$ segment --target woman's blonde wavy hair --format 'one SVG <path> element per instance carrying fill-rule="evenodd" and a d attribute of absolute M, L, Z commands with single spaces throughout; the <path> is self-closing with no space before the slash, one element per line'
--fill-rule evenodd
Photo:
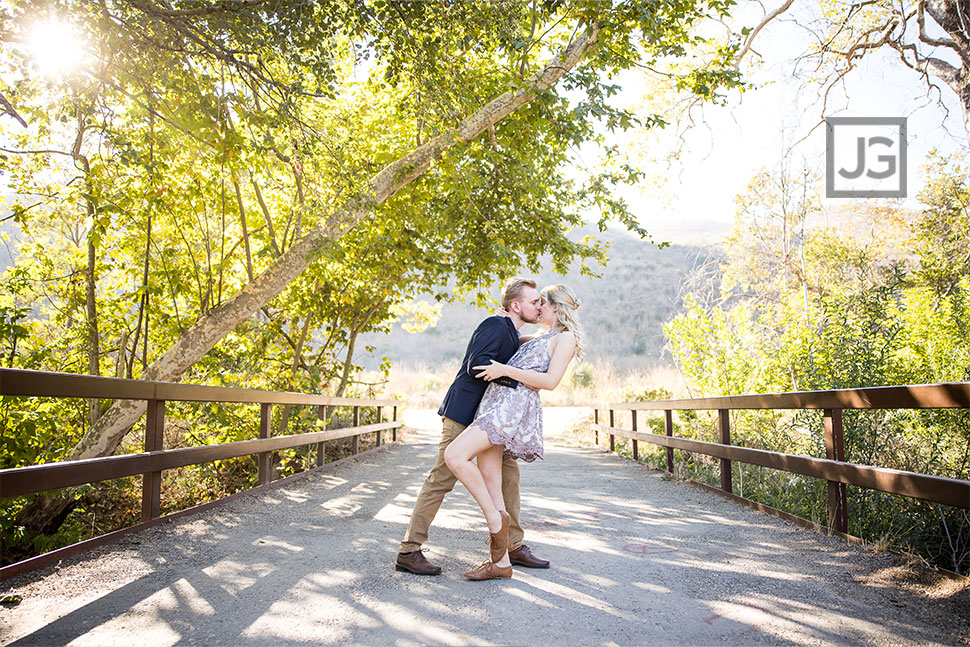
<path fill-rule="evenodd" d="M 573 333 L 576 341 L 575 357 L 581 362 L 583 358 L 583 347 L 584 329 L 579 320 L 577 312 L 581 305 L 580 301 L 569 287 L 561 284 L 556 284 L 542 288 L 540 298 L 546 303 L 556 305 L 557 321 L 562 327 Z"/>

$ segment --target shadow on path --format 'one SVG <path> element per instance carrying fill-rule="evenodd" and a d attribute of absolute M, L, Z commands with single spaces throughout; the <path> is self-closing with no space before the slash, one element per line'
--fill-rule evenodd
<path fill-rule="evenodd" d="M 595 449 L 548 446 L 546 461 L 522 465 L 523 522 L 529 547 L 554 563 L 550 570 L 517 569 L 512 581 L 466 582 L 460 574 L 486 557 L 485 526 L 476 505 L 460 485 L 445 501 L 428 541 L 428 556 L 445 570 L 440 577 L 424 578 L 394 571 L 393 561 L 413 503 L 433 459 L 438 431 L 434 415 L 412 416 L 409 442 L 266 493 L 250 496 L 216 509 L 138 534 L 138 543 L 122 544 L 10 581 L 25 598 L 18 607 L 0 610 L 2 645 L 131 645 L 440 644 L 736 645 L 899 644 L 958 644 L 953 628 L 929 625 L 915 609 L 888 603 L 897 593 L 857 584 L 858 578 L 885 565 L 886 558 L 751 510 L 696 488 L 665 480 L 660 473 Z"/>

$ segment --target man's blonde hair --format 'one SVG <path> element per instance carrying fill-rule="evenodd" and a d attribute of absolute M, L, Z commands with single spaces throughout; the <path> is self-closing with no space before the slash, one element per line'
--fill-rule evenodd
<path fill-rule="evenodd" d="M 503 309 L 510 310 L 510 305 L 521 297 L 523 289 L 526 287 L 536 288 L 537 284 L 534 280 L 520 277 L 513 277 L 506 282 L 502 289 L 501 298 Z"/>

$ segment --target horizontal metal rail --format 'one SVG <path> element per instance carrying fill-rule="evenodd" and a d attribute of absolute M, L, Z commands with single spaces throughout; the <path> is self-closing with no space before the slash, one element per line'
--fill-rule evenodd
<path fill-rule="evenodd" d="M 970 507 L 970 481 L 935 476 L 887 468 L 869 466 L 833 460 L 809 457 L 682 438 L 626 430 L 597 423 L 595 429 L 615 436 L 708 455 L 713 457 L 742 462 L 804 475 L 958 507 Z"/>
<path fill-rule="evenodd" d="M 401 428 L 401 422 L 392 421 L 324 431 L 213 445 L 60 462 L 0 470 L 0 493 L 7 498 L 67 487 L 138 475 L 192 465 L 274 451 L 385 430 Z"/>
<path fill-rule="evenodd" d="M 854 389 L 726 396 L 703 398 L 611 403 L 598 403 L 591 406 L 601 409 L 624 410 L 703 410 L 780 409 L 899 409 L 970 408 L 970 382 L 874 387 Z"/>
<path fill-rule="evenodd" d="M 297 393 L 148 381 L 14 369 L 0 368 L 0 395 L 42 397 L 98 398 L 109 399 L 184 401 L 261 404 L 347 406 L 393 406 L 401 404 L 397 401 L 355 398 L 345 398 Z"/>

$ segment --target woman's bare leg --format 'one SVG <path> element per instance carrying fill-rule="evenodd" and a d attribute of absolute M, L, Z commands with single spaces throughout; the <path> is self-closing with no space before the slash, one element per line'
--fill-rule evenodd
<path fill-rule="evenodd" d="M 502 470 L 504 447 L 499 445 L 493 445 L 492 447 L 478 454 L 477 464 L 493 504 L 498 511 L 506 512 L 502 489 Z M 503 567 L 511 565 L 507 550 L 496 564 Z"/>
<path fill-rule="evenodd" d="M 481 454 L 499 448 L 490 442 L 485 431 L 473 425 L 466 428 L 445 450 L 445 462 L 454 475 L 460 480 L 479 505 L 485 517 L 490 532 L 497 532 L 501 529 L 502 521 L 499 509 L 493 500 L 481 471 L 472 461 L 477 456 L 481 464 Z M 485 461 L 487 467 L 489 462 L 487 457 Z M 502 474 L 499 470 L 499 482 Z"/>
<path fill-rule="evenodd" d="M 493 445 L 492 449 L 483 452 L 478 455 L 477 465 L 482 475 L 493 503 L 498 510 L 507 512 L 502 486 L 503 480 L 502 466 L 504 458 L 503 454 L 504 447 L 497 445 Z"/>

